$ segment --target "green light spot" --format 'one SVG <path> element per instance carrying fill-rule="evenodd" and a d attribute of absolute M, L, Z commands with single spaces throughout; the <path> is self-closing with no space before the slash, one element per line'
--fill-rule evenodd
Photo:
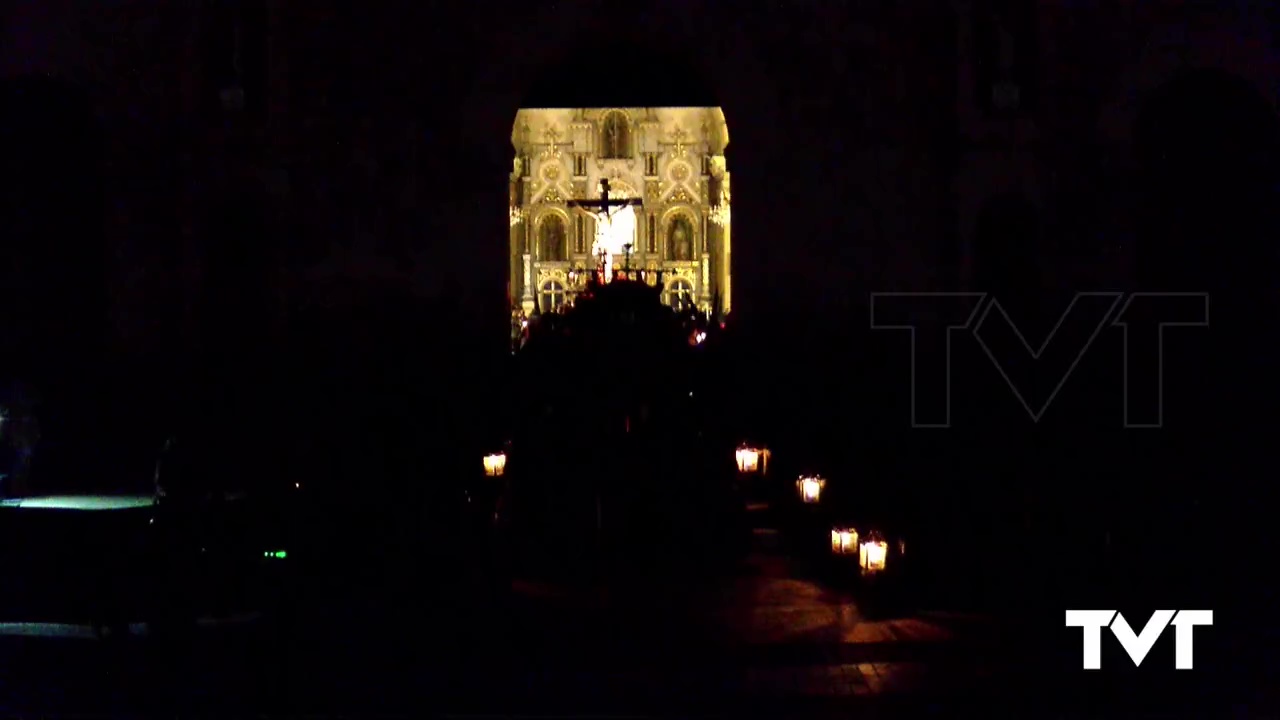
<path fill-rule="evenodd" d="M 264 552 L 264 557 L 268 558 L 277 559 L 285 559 L 287 556 L 287 552 L 283 550 L 276 551 L 270 551 Z"/>

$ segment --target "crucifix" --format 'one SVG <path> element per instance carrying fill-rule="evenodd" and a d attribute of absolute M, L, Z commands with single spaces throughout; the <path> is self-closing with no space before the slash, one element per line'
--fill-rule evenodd
<path fill-rule="evenodd" d="M 609 179 L 605 178 L 600 180 L 601 190 L 600 200 L 570 200 L 567 204 L 572 207 L 583 208 L 599 208 L 594 214 L 611 216 L 610 208 L 621 208 L 627 206 L 643 206 L 643 201 L 637 198 L 627 198 L 611 199 Z"/>
<path fill-rule="evenodd" d="M 570 200 L 567 205 L 589 213 L 596 219 L 599 226 L 593 251 L 601 260 L 602 281 L 607 282 L 611 279 L 612 261 L 612 254 L 621 250 L 630 253 L 629 246 L 624 250 L 623 243 L 617 243 L 614 231 L 619 230 L 625 233 L 625 226 L 614 229 L 614 219 L 626 210 L 635 207 L 643 207 L 643 201 L 637 198 L 611 199 L 609 179 L 601 179 L 601 194 L 599 200 Z M 627 216 L 634 226 L 634 210 Z M 612 251 L 607 245 L 616 243 L 618 247 Z M 613 239 L 615 243 L 608 243 Z"/>

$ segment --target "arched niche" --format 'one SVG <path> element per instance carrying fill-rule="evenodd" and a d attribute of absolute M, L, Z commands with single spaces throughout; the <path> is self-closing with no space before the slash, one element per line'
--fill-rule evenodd
<path fill-rule="evenodd" d="M 678 207 L 667 211 L 662 218 L 662 255 L 665 260 L 681 262 L 693 261 L 699 258 L 700 224 L 694 211 L 686 207 Z"/>
<path fill-rule="evenodd" d="M 557 262 L 565 260 L 568 254 L 569 226 L 568 214 L 558 208 L 546 210 L 539 215 L 535 226 L 537 255 L 539 261 Z"/>
<path fill-rule="evenodd" d="M 601 116 L 598 124 L 597 157 L 601 159 L 628 159 L 634 156 L 634 137 L 632 120 L 624 110 L 606 110 Z"/>

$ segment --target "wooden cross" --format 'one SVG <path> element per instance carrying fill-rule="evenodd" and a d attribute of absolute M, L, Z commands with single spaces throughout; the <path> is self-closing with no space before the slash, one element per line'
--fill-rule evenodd
<path fill-rule="evenodd" d="M 603 214 L 606 219 L 612 215 L 611 208 L 619 208 L 627 206 L 643 206 L 643 201 L 638 198 L 630 198 L 610 199 L 609 179 L 601 179 L 601 194 L 599 200 L 571 200 L 567 202 L 568 206 L 581 209 L 594 208 L 593 216 Z"/>
<path fill-rule="evenodd" d="M 577 208 L 582 211 L 586 212 L 585 208 L 595 208 L 593 215 L 599 219 L 610 222 L 613 214 L 609 209 L 630 206 L 642 206 L 643 202 L 638 198 L 631 198 L 611 199 L 609 195 L 610 188 L 608 179 L 604 177 L 601 181 L 601 195 L 599 200 L 571 200 L 566 203 L 568 206 Z M 600 262 L 601 282 L 609 282 L 610 278 L 602 277 L 606 270 L 607 251 L 602 247 L 599 254 Z"/>

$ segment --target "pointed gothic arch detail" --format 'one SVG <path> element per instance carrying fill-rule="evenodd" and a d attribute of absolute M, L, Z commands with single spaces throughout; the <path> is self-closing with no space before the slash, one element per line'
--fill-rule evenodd
<path fill-rule="evenodd" d="M 633 136 L 630 117 L 622 110 L 612 110 L 605 113 L 601 116 L 599 128 L 599 143 L 597 157 L 601 159 L 625 159 L 633 157 Z"/>
<path fill-rule="evenodd" d="M 691 261 L 697 259 L 700 236 L 700 223 L 691 208 L 679 207 L 670 210 L 664 214 L 661 224 L 662 242 L 661 248 L 664 261 Z"/>
<path fill-rule="evenodd" d="M 567 256 L 568 227 L 565 216 L 559 212 L 552 211 L 543 214 L 539 219 L 537 230 L 537 251 L 539 261 L 564 261 Z"/>

